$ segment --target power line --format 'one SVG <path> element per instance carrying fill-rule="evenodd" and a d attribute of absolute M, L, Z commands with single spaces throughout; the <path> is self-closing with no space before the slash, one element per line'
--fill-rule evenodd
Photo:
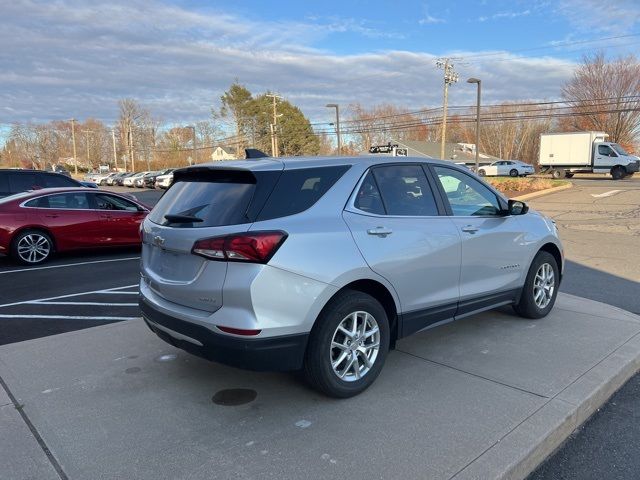
<path fill-rule="evenodd" d="M 537 107 L 555 107 L 557 109 L 572 109 L 586 107 L 596 107 L 628 103 L 631 101 L 636 101 L 640 99 L 640 95 L 629 95 L 620 97 L 606 97 L 597 99 L 582 101 L 569 101 L 565 100 L 557 101 L 531 102 L 508 104 L 488 105 L 484 107 L 490 112 L 496 113 L 495 110 L 499 108 L 506 110 L 502 113 L 522 113 L 532 111 L 541 110 L 539 108 L 527 109 L 521 108 L 530 106 Z M 346 133 L 351 126 L 361 126 L 365 123 L 380 123 L 381 120 L 398 119 L 400 120 L 405 119 L 409 122 L 423 122 L 415 115 L 434 112 L 440 110 L 439 108 L 425 110 L 363 119 L 347 120 L 341 123 L 346 126 L 344 130 Z M 448 110 L 465 111 L 469 111 L 474 107 L 470 105 L 462 105 L 460 106 L 451 106 Z M 456 113 L 457 118 L 468 116 L 475 117 L 474 113 Z M 317 129 L 316 132 L 321 134 L 323 133 L 332 134 L 332 129 Z M 391 123 L 383 122 L 384 125 L 397 125 L 397 123 Z"/>
<path fill-rule="evenodd" d="M 603 37 L 596 39 L 571 41 L 559 42 L 555 44 L 512 50 L 507 53 L 515 53 L 540 50 L 553 49 L 582 44 L 593 43 L 610 40 L 615 40 L 625 38 L 636 37 L 640 36 L 640 33 L 634 33 L 632 34 L 619 35 L 617 36 Z M 477 54 L 465 56 L 452 57 L 452 60 L 463 60 L 467 61 L 479 58 L 485 58 L 495 56 L 503 56 L 508 52 L 494 52 L 496 53 Z"/>

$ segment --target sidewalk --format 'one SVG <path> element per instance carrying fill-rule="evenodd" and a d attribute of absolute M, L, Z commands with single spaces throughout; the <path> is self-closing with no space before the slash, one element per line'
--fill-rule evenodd
<path fill-rule="evenodd" d="M 139 319 L 0 347 L 0 375 L 68 478 L 205 479 L 255 478 L 298 479 L 352 478 L 459 479 L 523 478 L 552 451 L 640 367 L 640 317 L 600 303 L 561 294 L 550 317 L 535 321 L 520 319 L 505 309 L 489 312 L 419 334 L 399 342 L 376 383 L 362 395 L 348 400 L 330 400 L 303 386 L 293 375 L 252 373 L 205 362 L 162 343 Z M 0 460 L 7 478 L 59 478 L 24 421 L 0 387 Z M 215 393 L 226 388 L 248 388 L 258 392 L 255 401 L 239 406 L 218 406 L 211 401 Z"/>

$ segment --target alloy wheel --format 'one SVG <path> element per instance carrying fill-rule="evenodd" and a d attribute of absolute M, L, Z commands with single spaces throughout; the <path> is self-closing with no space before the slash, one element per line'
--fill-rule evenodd
<path fill-rule="evenodd" d="M 547 263 L 543 263 L 538 269 L 534 281 L 533 290 L 534 300 L 537 307 L 543 309 L 547 307 L 552 300 L 555 288 L 555 276 L 553 267 Z"/>
<path fill-rule="evenodd" d="M 369 372 L 375 363 L 380 347 L 380 330 L 377 322 L 372 315 L 364 311 L 356 311 L 345 317 L 334 331 L 329 352 L 331 365 L 334 372 L 342 381 L 353 382 L 359 380 Z"/>
<path fill-rule="evenodd" d="M 40 234 L 32 233 L 24 236 L 18 241 L 17 248 L 18 257 L 25 262 L 33 264 L 41 262 L 47 258 L 51 251 L 51 246 L 48 238 Z"/>

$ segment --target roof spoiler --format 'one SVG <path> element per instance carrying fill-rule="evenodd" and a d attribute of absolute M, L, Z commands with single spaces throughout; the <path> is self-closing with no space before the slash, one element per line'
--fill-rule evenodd
<path fill-rule="evenodd" d="M 265 158 L 270 156 L 258 149 L 250 148 L 246 148 L 245 151 L 245 158 L 248 159 L 252 159 Z"/>

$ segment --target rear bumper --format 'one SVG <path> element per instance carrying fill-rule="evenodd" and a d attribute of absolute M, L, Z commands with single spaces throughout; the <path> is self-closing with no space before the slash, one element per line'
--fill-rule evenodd
<path fill-rule="evenodd" d="M 264 338 L 242 338 L 216 333 L 206 327 L 179 319 L 161 312 L 154 308 L 141 297 L 139 304 L 145 321 L 149 328 L 164 341 L 174 346 L 197 356 L 234 367 L 258 371 L 288 371 L 301 369 L 308 339 L 308 334 L 298 334 Z"/>

